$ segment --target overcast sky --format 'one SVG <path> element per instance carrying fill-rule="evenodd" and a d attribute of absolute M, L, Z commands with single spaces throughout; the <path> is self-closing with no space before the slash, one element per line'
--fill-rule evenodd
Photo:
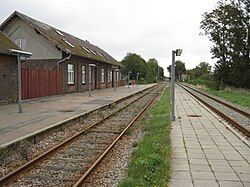
<path fill-rule="evenodd" d="M 150 58 L 156 58 L 160 66 L 164 68 L 166 74 L 166 67 L 171 64 L 171 51 L 178 48 L 183 48 L 183 54 L 176 59 L 181 60 L 186 63 L 187 69 L 193 68 L 201 62 L 204 61 L 213 65 L 215 60 L 211 59 L 210 48 L 212 44 L 206 36 L 200 36 L 201 29 L 199 28 L 203 12 L 214 10 L 217 0 L 0 0 L 0 22 L 2 23 L 10 14 L 16 10 L 38 20 L 48 24 L 82 39 L 87 40 L 103 49 L 119 61 L 123 59 L 126 53 L 130 52 L 140 54 L 146 61 Z"/>

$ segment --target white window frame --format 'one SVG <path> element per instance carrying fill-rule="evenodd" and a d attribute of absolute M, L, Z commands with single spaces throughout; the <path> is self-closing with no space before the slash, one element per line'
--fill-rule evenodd
<path fill-rule="evenodd" d="M 68 84 L 74 84 L 74 65 L 72 64 L 68 64 Z"/>
<path fill-rule="evenodd" d="M 110 83 L 110 70 L 108 70 L 108 83 Z"/>
<path fill-rule="evenodd" d="M 82 83 L 85 84 L 86 82 L 86 68 L 84 64 L 82 67 Z"/>
<path fill-rule="evenodd" d="M 92 69 L 93 68 L 89 67 L 89 79 L 90 77 L 89 83 L 92 84 Z"/>
<path fill-rule="evenodd" d="M 110 71 L 110 82 L 112 82 L 112 79 L 113 73 L 114 72 Z"/>
<path fill-rule="evenodd" d="M 118 83 L 119 80 L 119 71 L 116 71 L 116 79 Z"/>
<path fill-rule="evenodd" d="M 101 69 L 101 82 L 104 83 L 105 81 L 105 73 L 104 69 Z"/>

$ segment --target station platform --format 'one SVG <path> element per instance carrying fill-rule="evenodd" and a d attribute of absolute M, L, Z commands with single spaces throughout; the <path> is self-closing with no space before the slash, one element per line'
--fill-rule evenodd
<path fill-rule="evenodd" d="M 246 186 L 250 186 L 250 150 L 249 141 L 247 140 L 228 125 L 224 121 L 180 87 L 177 84 L 176 89 L 176 121 L 172 123 L 171 138 L 173 153 L 171 166 L 172 170 L 171 177 L 169 184 L 170 187 L 203 186 L 209 186 L 214 187 L 218 186 L 222 187 L 226 186 L 231 187 Z"/>
<path fill-rule="evenodd" d="M 15 104 L 0 106 L 0 148 L 6 146 L 30 136 L 46 128 L 48 128 L 66 120 L 71 119 L 80 115 L 84 114 L 102 107 L 113 102 L 134 94 L 138 92 L 146 89 L 155 85 L 156 84 L 147 84 L 149 85 L 130 86 L 129 88 L 124 86 L 116 88 L 115 92 L 113 88 L 98 90 L 92 90 L 90 98 L 88 91 L 81 93 L 73 93 L 64 95 L 60 95 L 37 99 L 23 103 L 23 113 L 18 113 L 18 106 L 19 105 Z"/>

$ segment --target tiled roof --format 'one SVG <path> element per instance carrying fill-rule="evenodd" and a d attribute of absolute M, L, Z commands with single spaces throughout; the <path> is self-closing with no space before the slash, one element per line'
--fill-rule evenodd
<path fill-rule="evenodd" d="M 0 52 L 7 53 L 9 53 L 9 49 L 11 49 L 20 50 L 20 49 L 16 44 L 12 42 L 10 38 L 6 36 L 3 32 L 0 31 Z"/>
<path fill-rule="evenodd" d="M 72 54 L 83 57 L 99 61 L 117 66 L 122 66 L 121 63 L 120 63 L 103 50 L 87 41 L 78 38 L 65 32 L 55 28 L 51 26 L 36 20 L 19 12 L 15 11 L 1 26 L 2 27 L 4 26 L 6 22 L 7 22 L 16 16 L 18 16 L 32 27 L 33 27 L 38 34 L 42 34 L 43 35 L 49 40 L 56 45 L 56 47 L 66 52 L 67 53 Z"/>

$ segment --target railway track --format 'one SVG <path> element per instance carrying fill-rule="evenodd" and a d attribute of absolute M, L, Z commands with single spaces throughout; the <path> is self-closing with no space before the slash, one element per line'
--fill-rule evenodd
<path fill-rule="evenodd" d="M 189 93 L 200 101 L 205 105 L 223 118 L 227 121 L 234 127 L 238 129 L 238 130 L 249 138 L 250 136 L 250 113 L 247 112 L 233 106 L 220 100 L 200 91 L 189 86 L 183 84 L 179 84 L 180 88 L 181 87 Z"/>
<path fill-rule="evenodd" d="M 134 122 L 158 95 L 159 90 L 164 89 L 162 84 L 153 90 L 158 92 L 153 94 L 146 94 L 129 104 L 123 107 L 116 112 L 85 128 L 82 131 L 59 144 L 17 169 L 0 179 L 0 186 L 16 185 L 31 186 L 80 186 L 85 179 L 105 156 L 108 152 L 116 143 Z"/>

